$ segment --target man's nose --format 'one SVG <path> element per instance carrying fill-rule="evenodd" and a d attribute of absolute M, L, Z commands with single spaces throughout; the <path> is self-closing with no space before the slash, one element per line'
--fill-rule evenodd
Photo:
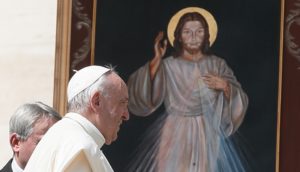
<path fill-rule="evenodd" d="M 127 119 L 128 121 L 130 117 L 129 113 L 128 108 L 126 108 L 122 116 L 123 120 L 127 121 Z"/>
<path fill-rule="evenodd" d="M 192 32 L 192 40 L 195 40 L 196 36 L 196 32 Z"/>

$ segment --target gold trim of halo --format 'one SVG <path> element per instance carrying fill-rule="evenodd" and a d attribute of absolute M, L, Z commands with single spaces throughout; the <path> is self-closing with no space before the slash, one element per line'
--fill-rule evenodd
<path fill-rule="evenodd" d="M 202 8 L 196 7 L 187 7 L 177 12 L 170 20 L 169 25 L 168 23 L 167 33 L 168 39 L 171 45 L 173 46 L 174 36 L 175 29 L 178 23 L 180 18 L 185 14 L 191 12 L 196 12 L 200 14 L 204 17 L 208 24 L 210 36 L 209 40 L 210 42 L 210 46 L 213 44 L 216 39 L 217 35 L 218 27 L 217 29 L 217 24 L 212 14 L 206 10 Z"/>

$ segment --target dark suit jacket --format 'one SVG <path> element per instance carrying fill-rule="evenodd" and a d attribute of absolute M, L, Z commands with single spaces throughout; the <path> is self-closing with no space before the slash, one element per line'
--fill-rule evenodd
<path fill-rule="evenodd" d="M 7 163 L 0 171 L 1 172 L 12 172 L 11 164 L 13 159 L 10 159 Z"/>

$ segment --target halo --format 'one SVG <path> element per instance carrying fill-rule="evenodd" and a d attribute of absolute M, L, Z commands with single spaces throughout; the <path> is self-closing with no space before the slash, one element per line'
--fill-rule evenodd
<path fill-rule="evenodd" d="M 173 47 L 174 35 L 175 30 L 180 18 L 185 14 L 189 12 L 196 12 L 200 14 L 204 17 L 208 24 L 210 37 L 209 39 L 210 43 L 210 47 L 213 44 L 216 38 L 218 29 L 217 26 L 217 24 L 212 14 L 206 10 L 202 8 L 196 7 L 188 7 L 179 11 L 170 19 L 167 30 L 168 40 Z"/>

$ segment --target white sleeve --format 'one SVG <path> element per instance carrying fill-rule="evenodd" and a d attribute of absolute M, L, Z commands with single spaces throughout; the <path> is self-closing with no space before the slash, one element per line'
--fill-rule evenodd
<path fill-rule="evenodd" d="M 81 152 L 77 154 L 74 158 L 74 159 L 71 160 L 69 164 L 67 164 L 63 171 L 66 172 L 92 172 L 92 170 L 88 161 L 83 151 L 81 151 Z"/>

